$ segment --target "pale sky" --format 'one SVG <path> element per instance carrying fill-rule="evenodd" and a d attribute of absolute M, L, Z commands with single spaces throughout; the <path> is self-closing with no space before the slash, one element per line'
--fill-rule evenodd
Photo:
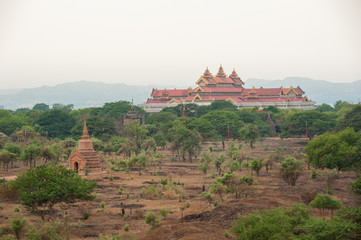
<path fill-rule="evenodd" d="M 290 76 L 306 77 L 334 82 L 349 82 L 361 80 L 361 0 L 216 0 L 28 0 L 0 0 L 0 89 L 36 87 L 83 80 L 134 85 L 173 85 L 186 87 L 193 86 L 208 65 L 212 74 L 216 74 L 220 63 L 224 66 L 226 74 L 230 74 L 234 67 L 245 82 L 248 78 L 281 79 Z"/>

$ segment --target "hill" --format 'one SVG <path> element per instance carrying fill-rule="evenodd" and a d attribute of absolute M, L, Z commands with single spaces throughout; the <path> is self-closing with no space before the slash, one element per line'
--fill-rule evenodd
<path fill-rule="evenodd" d="M 7 109 L 15 109 L 25 107 L 32 108 L 37 103 L 45 103 L 51 106 L 53 103 L 74 104 L 75 108 L 95 107 L 100 106 L 107 102 L 112 102 L 122 100 L 130 101 L 134 98 L 134 103 L 138 104 L 143 102 L 147 99 L 151 92 L 152 88 L 151 86 L 131 86 L 124 84 L 109 84 L 98 82 L 81 81 L 77 82 L 60 84 L 55 86 L 45 86 L 37 88 L 22 89 L 11 94 L 3 94 L 3 91 L 0 91 L 0 105 L 4 106 Z"/>
<path fill-rule="evenodd" d="M 45 86 L 37 88 L 8 90 L 4 89 L 0 90 L 0 105 L 7 109 L 15 109 L 25 107 L 31 108 L 37 103 L 44 103 L 51 105 L 55 103 L 70 104 L 74 104 L 75 108 L 95 107 L 100 106 L 107 102 L 112 102 L 122 100 L 131 101 L 133 98 L 135 104 L 143 103 L 150 95 L 152 88 L 164 88 L 162 87 L 153 85 L 143 86 L 133 86 L 121 83 L 111 84 L 98 82 L 80 81 L 78 82 L 66 83 L 53 86 Z M 360 101 L 361 95 L 361 80 L 350 83 L 334 83 L 306 78 L 294 77 L 289 77 L 282 80 L 267 80 L 250 78 L 246 82 L 245 87 L 250 88 L 253 86 L 257 87 L 261 87 L 299 86 L 305 91 L 307 96 L 312 100 L 316 101 L 318 104 L 323 103 L 333 104 L 338 100 L 342 100 L 355 103 Z M 174 88 L 169 86 L 166 88 Z"/>

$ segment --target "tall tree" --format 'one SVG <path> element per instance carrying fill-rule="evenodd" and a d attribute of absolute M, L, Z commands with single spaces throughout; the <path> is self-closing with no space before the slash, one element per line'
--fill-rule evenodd
<path fill-rule="evenodd" d="M 59 109 L 49 111 L 45 112 L 41 115 L 39 117 L 37 120 L 37 124 L 39 124 L 45 132 L 47 132 L 49 137 L 56 137 L 62 139 L 66 138 L 66 137 L 70 136 L 70 132 L 73 127 L 75 126 L 76 122 L 75 118 L 72 116 L 67 112 Z"/>
<path fill-rule="evenodd" d="M 216 130 L 217 134 L 223 139 L 228 138 L 228 132 L 230 138 L 239 138 L 239 129 L 245 124 L 241 121 L 240 121 L 238 116 L 235 112 L 227 111 L 216 110 L 208 113 L 202 116 L 201 119 L 203 119 L 207 120 L 213 125 Z"/>
<path fill-rule="evenodd" d="M 49 111 L 50 109 L 49 105 L 48 105 L 44 103 L 37 103 L 37 105 L 36 103 L 32 109 L 34 110 L 43 111 Z"/>
<path fill-rule="evenodd" d="M 295 113 L 292 112 L 288 114 L 284 123 L 282 129 L 281 137 L 300 136 L 306 134 L 306 127 L 307 129 L 307 136 L 310 140 L 316 135 L 322 134 L 334 128 L 337 121 L 328 114 L 312 110 L 307 111 L 299 111 Z"/>
<path fill-rule="evenodd" d="M 331 169 L 336 168 L 339 170 L 341 170 L 352 167 L 361 162 L 361 160 L 358 153 L 358 149 L 357 145 L 359 141 L 360 137 L 360 133 L 356 133 L 353 129 L 349 128 L 345 130 L 336 134 L 332 134 L 328 133 L 324 134 L 313 140 L 309 142 L 305 149 L 305 151 L 308 155 L 310 163 L 315 166 L 321 168 L 327 168 Z"/>
<path fill-rule="evenodd" d="M 260 133 L 258 127 L 253 124 L 248 124 L 246 125 L 240 129 L 239 133 L 241 137 L 245 142 L 245 143 L 249 143 L 251 148 L 253 148 L 255 143 L 260 139 Z"/>

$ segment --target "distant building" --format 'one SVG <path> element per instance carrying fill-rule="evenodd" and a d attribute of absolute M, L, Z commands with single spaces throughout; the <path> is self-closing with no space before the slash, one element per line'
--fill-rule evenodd
<path fill-rule="evenodd" d="M 75 170 L 79 173 L 85 173 L 85 171 L 88 171 L 88 173 L 96 173 L 101 172 L 101 166 L 100 159 L 96 151 L 94 150 L 92 140 L 90 140 L 90 136 L 88 134 L 86 123 L 85 121 L 84 123 L 83 134 L 81 137 L 81 139 L 78 144 L 78 148 L 74 150 L 72 154 L 69 159 L 69 168 L 73 170 Z"/>
<path fill-rule="evenodd" d="M 310 100 L 304 95 L 305 93 L 299 86 L 286 88 L 282 87 L 276 88 L 262 88 L 264 87 L 247 89 L 243 87 L 244 83 L 238 75 L 235 70 L 228 77 L 224 72 L 222 65 L 221 65 L 216 76 L 213 76 L 207 68 L 203 75 L 198 80 L 196 83 L 199 86 L 195 88 L 182 89 L 164 90 L 153 89 L 151 96 L 145 103 L 138 105 L 146 111 L 151 113 L 160 111 L 166 107 L 173 107 L 179 104 L 184 104 L 193 103 L 199 105 L 209 105 L 214 101 L 230 101 L 239 108 L 246 107 L 258 107 L 262 109 L 269 106 L 274 106 L 283 109 L 287 109 L 294 108 L 307 110 L 310 109 L 314 109 L 315 102 Z"/>
<path fill-rule="evenodd" d="M 127 112 L 127 114 L 125 114 L 123 123 L 125 126 L 129 124 L 131 122 L 137 121 L 139 124 L 140 125 L 144 125 L 145 123 L 145 115 L 143 114 L 138 113 L 134 108 L 133 103 L 130 111 Z"/>

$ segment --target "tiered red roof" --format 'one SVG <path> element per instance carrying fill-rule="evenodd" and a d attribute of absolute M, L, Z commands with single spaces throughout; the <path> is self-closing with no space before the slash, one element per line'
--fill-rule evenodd
<path fill-rule="evenodd" d="M 166 89 L 162 90 L 153 89 L 152 93 L 151 94 L 152 97 L 183 97 L 188 95 L 188 90 L 186 89 L 178 89 L 170 90 Z"/>
<path fill-rule="evenodd" d="M 211 87 L 206 86 L 202 87 L 198 87 L 192 90 L 192 92 L 199 92 L 199 90 L 203 91 L 204 92 L 222 92 L 226 93 L 227 92 L 236 92 L 241 93 L 243 88 L 227 87 L 216 87 L 218 86 Z"/>

